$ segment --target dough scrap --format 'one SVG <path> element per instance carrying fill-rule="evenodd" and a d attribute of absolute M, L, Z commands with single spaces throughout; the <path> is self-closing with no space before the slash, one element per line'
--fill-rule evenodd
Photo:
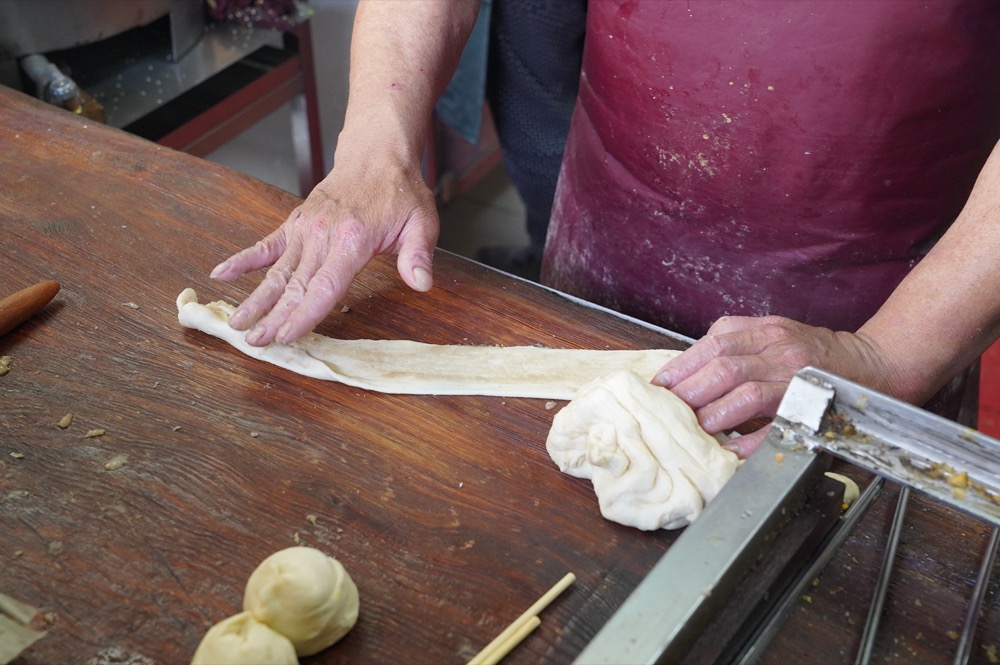
<path fill-rule="evenodd" d="M 336 381 L 359 388 L 398 394 L 476 395 L 569 400 L 581 385 L 619 369 L 626 369 L 650 378 L 669 360 L 680 352 L 671 350 L 599 350 L 553 349 L 529 346 L 497 347 L 428 344 L 405 340 L 338 340 L 312 333 L 289 345 L 273 344 L 256 348 L 245 342 L 245 333 L 232 329 L 227 323 L 235 308 L 221 301 L 200 304 L 194 291 L 188 288 L 177 297 L 178 319 L 181 324 L 222 339 L 247 355 L 313 378 Z"/>
<path fill-rule="evenodd" d="M 243 612 L 219 622 L 209 629 L 198 646 L 192 659 L 191 665 L 299 665 L 295 650 L 289 639 L 266 625 L 254 619 L 249 612 Z"/>
<path fill-rule="evenodd" d="M 340 562 L 316 549 L 303 546 L 295 546 L 276 552 L 265 559 L 250 576 L 245 589 L 243 609 L 255 619 L 288 638 L 299 656 L 312 655 L 328 647 L 343 637 L 356 623 L 359 613 L 359 594 L 356 586 Z"/>
<path fill-rule="evenodd" d="M 720 446 L 716 439 L 702 429 L 689 406 L 668 390 L 653 385 L 631 371 L 617 371 L 583 386 L 574 399 L 555 416 L 546 443 L 548 453 L 563 473 L 592 480 L 602 515 L 612 521 L 645 530 L 680 528 L 689 524 L 718 493 L 739 466 L 738 456 Z"/>
<path fill-rule="evenodd" d="M 842 474 L 831 472 L 827 472 L 823 475 L 843 484 L 844 488 L 842 502 L 845 509 L 860 497 L 860 489 L 857 483 L 852 479 Z"/>

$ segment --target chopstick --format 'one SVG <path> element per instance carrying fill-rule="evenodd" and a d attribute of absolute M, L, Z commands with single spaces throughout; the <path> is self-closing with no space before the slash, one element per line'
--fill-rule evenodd
<path fill-rule="evenodd" d="M 482 650 L 469 661 L 467 665 L 494 665 L 516 646 L 540 624 L 540 620 L 537 615 L 544 609 L 559 595 L 575 581 L 575 574 L 568 573 Z"/>

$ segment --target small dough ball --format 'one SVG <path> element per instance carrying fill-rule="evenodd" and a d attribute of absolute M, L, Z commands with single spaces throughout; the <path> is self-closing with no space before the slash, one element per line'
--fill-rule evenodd
<path fill-rule="evenodd" d="M 195 652 L 191 665 L 298 665 L 298 660 L 293 646 L 289 639 L 266 625 L 256 620 L 247 612 L 243 612 L 218 623 L 208 630 Z"/>
<path fill-rule="evenodd" d="M 289 639 L 299 656 L 311 655 L 328 647 L 344 636 L 356 623 L 359 611 L 359 594 L 356 586 L 340 562 L 315 548 L 296 546 L 279 551 L 266 558 L 251 575 L 246 586 L 243 608 L 256 619 L 266 624 Z"/>

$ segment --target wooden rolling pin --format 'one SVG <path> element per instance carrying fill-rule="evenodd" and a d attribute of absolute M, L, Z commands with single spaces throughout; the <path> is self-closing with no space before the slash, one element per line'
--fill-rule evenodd
<path fill-rule="evenodd" d="M 54 280 L 47 280 L 24 289 L 12 295 L 0 300 L 0 336 L 5 334 L 27 319 L 46 305 L 56 294 L 60 288 L 60 284 Z"/>

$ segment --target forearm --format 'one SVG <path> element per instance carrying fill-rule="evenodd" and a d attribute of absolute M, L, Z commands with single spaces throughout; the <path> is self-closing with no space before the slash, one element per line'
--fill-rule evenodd
<path fill-rule="evenodd" d="M 884 361 L 885 389 L 896 396 L 919 404 L 926 400 L 949 379 L 976 359 L 1000 334 L 1000 147 L 999 143 L 981 172 L 973 191 L 956 222 L 896 290 L 883 306 L 858 332 L 878 348 Z"/>
<path fill-rule="evenodd" d="M 419 164 L 427 141 L 432 108 L 454 71 L 478 12 L 478 2 L 467 0 L 362 0 L 358 7 L 352 39 L 349 99 L 344 128 L 339 139 L 335 159 L 338 166 L 383 156 L 414 165 Z"/>

